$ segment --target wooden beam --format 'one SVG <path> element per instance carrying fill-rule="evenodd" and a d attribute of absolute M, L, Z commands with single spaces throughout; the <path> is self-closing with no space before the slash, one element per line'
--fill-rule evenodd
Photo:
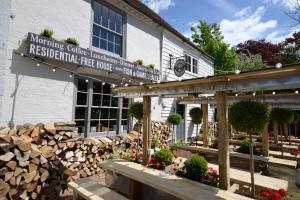
<path fill-rule="evenodd" d="M 149 146 L 149 142 L 151 131 L 151 97 L 147 96 L 144 96 L 143 99 L 143 164 L 146 165 L 148 161 L 149 157 L 148 152 Z"/>
<path fill-rule="evenodd" d="M 262 131 L 262 152 L 263 156 L 269 157 L 269 140 L 268 127 L 268 123 L 267 123 Z"/>
<path fill-rule="evenodd" d="M 204 147 L 208 147 L 208 104 L 202 104 L 201 107 L 202 107 L 203 115 L 203 125 L 202 123 L 203 129 L 203 143 Z"/>
<path fill-rule="evenodd" d="M 300 70 L 299 65 L 294 65 L 292 66 L 288 66 L 281 69 L 266 69 L 257 71 L 247 72 L 238 75 L 234 74 L 215 76 L 204 78 L 198 78 L 179 81 L 164 82 L 157 84 L 148 84 L 141 86 L 118 87 L 113 90 L 115 96 L 122 97 L 133 97 L 150 96 L 173 95 L 178 94 L 183 95 L 183 94 L 206 93 L 213 93 L 217 91 L 244 92 L 256 91 L 261 90 L 275 90 L 296 88 L 300 88 Z"/>
<path fill-rule="evenodd" d="M 284 135 L 287 139 L 288 137 L 288 125 L 289 124 L 285 123 L 283 125 L 284 133 Z"/>
<path fill-rule="evenodd" d="M 227 127 L 226 113 L 226 109 L 225 92 L 221 91 L 216 92 L 217 108 L 218 128 L 218 150 L 219 148 L 218 155 L 219 170 L 220 178 L 220 182 L 219 180 L 220 188 L 223 189 L 228 190 L 230 187 L 230 175 L 229 148 L 229 137 Z"/>

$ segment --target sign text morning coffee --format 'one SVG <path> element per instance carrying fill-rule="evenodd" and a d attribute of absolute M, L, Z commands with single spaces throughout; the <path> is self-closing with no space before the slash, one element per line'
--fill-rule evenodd
<path fill-rule="evenodd" d="M 137 65 L 120 58 L 118 58 L 94 51 L 88 49 L 84 49 L 73 45 L 64 43 L 53 39 L 48 38 L 29 32 L 28 35 L 29 46 L 28 47 L 28 55 L 35 56 L 50 59 L 67 63 L 74 64 L 86 67 L 113 73 L 116 73 L 121 75 L 128 76 L 155 81 L 159 80 L 159 71 L 155 70 L 142 66 Z"/>

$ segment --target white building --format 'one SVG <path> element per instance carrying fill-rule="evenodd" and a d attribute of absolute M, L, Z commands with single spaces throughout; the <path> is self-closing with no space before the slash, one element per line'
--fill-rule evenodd
<path fill-rule="evenodd" d="M 132 123 L 127 113 L 128 104 L 132 100 L 113 98 L 111 92 L 111 85 L 137 84 L 151 80 L 146 74 L 152 74 L 155 80 L 155 72 L 145 67 L 133 65 L 133 61 L 140 59 L 144 60 L 144 65 L 154 64 L 161 81 L 166 81 L 193 78 L 213 74 L 213 61 L 211 57 L 202 52 L 192 43 L 172 27 L 158 15 L 138 0 L 1 0 L 0 15 L 0 127 L 12 122 L 15 124 L 62 121 L 75 121 L 79 127 L 78 131 L 93 135 L 120 132 L 127 132 Z M 190 120 L 188 116 L 189 109 L 196 105 L 177 105 L 174 98 L 165 99 L 157 98 L 152 101 L 152 120 L 165 120 L 171 111 L 177 110 L 183 115 L 184 121 L 180 127 L 186 130 L 191 130 Z M 186 73 L 180 77 L 174 76 L 173 63 L 180 58 L 186 59 Z M 38 35 L 44 28 L 51 28 L 54 32 L 53 39 L 44 38 Z M 59 42 L 70 37 L 74 37 L 80 42 L 79 48 Z M 76 60 L 72 60 L 70 55 L 76 56 Z M 170 67 L 170 58 L 171 54 L 173 58 Z M 44 52 L 52 51 L 53 55 Z M 209 117 L 212 118 L 212 110 Z"/>

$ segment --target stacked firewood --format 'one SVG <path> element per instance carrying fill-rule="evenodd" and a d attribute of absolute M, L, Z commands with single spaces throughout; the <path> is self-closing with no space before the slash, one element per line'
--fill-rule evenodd
<path fill-rule="evenodd" d="M 170 126 L 167 123 L 159 121 L 152 121 L 151 124 L 151 138 L 153 135 L 157 135 L 160 141 L 160 143 L 159 147 L 166 146 L 168 146 L 171 140 L 172 130 Z M 128 137 L 132 140 L 137 140 L 137 136 L 139 131 L 140 131 L 140 140 L 142 140 L 142 134 L 143 130 L 142 127 L 142 123 L 136 123 L 133 129 L 129 135 L 128 133 Z"/>
<path fill-rule="evenodd" d="M 104 137 L 84 139 L 82 138 L 76 138 L 74 133 L 75 123 L 56 123 L 47 125 L 39 124 L 35 125 L 27 124 L 11 128 L 4 128 L 0 129 L 0 197 L 6 197 L 10 199 L 39 199 L 44 192 L 49 191 L 50 187 L 52 192 L 59 192 L 66 187 L 68 181 L 72 181 L 82 177 L 90 176 L 101 172 L 101 169 L 97 166 L 97 162 L 107 159 L 113 148 L 125 148 L 123 137 Z"/>

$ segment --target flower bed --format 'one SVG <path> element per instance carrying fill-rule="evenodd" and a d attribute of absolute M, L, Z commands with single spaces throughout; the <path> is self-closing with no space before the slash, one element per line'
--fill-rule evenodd
<path fill-rule="evenodd" d="M 262 199 L 271 200 L 283 200 L 288 199 L 288 192 L 284 189 L 280 189 L 277 191 L 273 190 L 269 188 L 261 192 L 261 195 Z"/>
<path fill-rule="evenodd" d="M 213 186 L 218 187 L 219 181 L 219 175 L 216 170 L 212 168 L 208 168 L 208 164 L 204 157 L 198 155 L 194 155 L 189 159 L 185 159 L 177 156 L 176 153 L 170 155 L 171 151 L 168 149 L 161 149 L 160 151 L 156 152 L 152 158 L 148 162 L 147 166 L 156 169 L 163 170 L 167 173 L 187 178 L 196 181 L 209 185 Z M 172 155 L 172 159 L 170 159 L 171 157 Z"/>

